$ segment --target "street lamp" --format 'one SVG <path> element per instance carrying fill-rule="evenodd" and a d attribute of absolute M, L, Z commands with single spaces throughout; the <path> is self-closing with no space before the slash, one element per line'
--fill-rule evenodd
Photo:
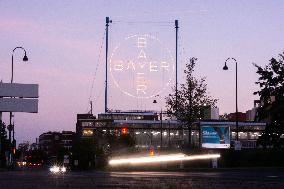
<path fill-rule="evenodd" d="M 160 140 L 160 147 L 162 150 L 162 140 L 163 135 L 162 131 L 163 133 L 162 125 L 163 127 L 162 122 L 162 109 L 161 107 L 160 118 L 160 137 L 161 135 Z M 153 100 L 153 103 L 156 104 L 157 102 L 157 100 Z"/>
<path fill-rule="evenodd" d="M 24 51 L 24 55 L 23 60 L 24 62 L 28 61 L 28 59 L 26 51 L 23 47 L 18 47 L 14 48 L 14 49 L 12 53 L 12 72 L 11 79 L 11 83 L 13 83 L 13 76 L 14 74 L 13 73 L 14 61 L 13 58 L 14 60 L 13 56 L 16 49 L 22 49 Z"/>
<path fill-rule="evenodd" d="M 24 55 L 22 60 L 25 62 L 29 60 L 28 59 L 26 51 L 23 47 L 17 47 L 13 49 L 12 54 L 12 64 L 11 79 L 11 84 L 13 83 L 14 71 L 14 52 L 18 49 L 22 49 L 24 51 Z M 13 143 L 14 141 L 14 126 L 12 124 L 12 112 L 10 112 L 10 123 L 8 127 L 9 133 L 9 146 L 10 144 L 11 145 L 11 135 L 11 131 L 13 131 Z M 12 147 L 10 146 L 10 150 L 11 148 Z M 10 152 L 11 154 L 11 151 Z"/>
<path fill-rule="evenodd" d="M 227 58 L 225 62 L 225 64 L 223 68 L 223 70 L 228 70 L 227 62 L 230 60 L 233 60 L 235 62 L 236 68 L 236 92 L 235 90 L 236 94 L 236 100 L 235 98 L 236 108 L 235 112 L 236 116 L 235 114 L 236 118 L 236 140 L 238 141 L 239 138 L 238 135 L 239 130 L 238 125 L 238 100 L 237 91 L 238 93 L 237 84 L 238 84 L 237 81 L 238 78 L 237 73 L 237 62 L 235 58 Z"/>

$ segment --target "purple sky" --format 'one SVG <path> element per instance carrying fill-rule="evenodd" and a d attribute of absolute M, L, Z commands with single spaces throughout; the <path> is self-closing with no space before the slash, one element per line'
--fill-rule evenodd
<path fill-rule="evenodd" d="M 284 50 L 284 25 L 282 24 L 284 16 L 284 1 L 280 0 L 269 1 L 259 0 L 246 0 L 232 1 L 228 0 L 180 1 L 164 0 L 156 1 L 120 0 L 106 1 L 74 1 L 0 0 L 0 80 L 10 82 L 11 66 L 11 51 L 17 46 L 22 46 L 28 51 L 29 63 L 22 63 L 22 51 L 15 52 L 15 60 L 14 81 L 21 83 L 38 83 L 40 87 L 39 114 L 15 113 L 16 135 L 19 143 L 25 140 L 33 141 L 43 132 L 50 131 L 75 130 L 76 113 L 87 113 L 90 96 L 94 103 L 94 110 L 96 114 L 105 110 L 103 105 L 105 44 L 103 41 L 105 25 L 105 17 L 109 16 L 114 22 L 110 28 L 110 51 L 127 36 L 138 34 L 152 34 L 158 37 L 174 56 L 174 40 L 175 34 L 174 23 L 166 23 L 178 19 L 180 24 L 179 57 L 179 81 L 183 81 L 182 72 L 185 64 L 186 58 L 194 56 L 198 58 L 195 75 L 199 77 L 206 76 L 209 90 L 212 96 L 219 99 L 218 105 L 221 113 L 234 111 L 235 85 L 234 64 L 229 64 L 229 71 L 225 72 L 222 69 L 225 59 L 232 56 L 238 60 L 239 72 L 239 111 L 245 111 L 252 108 L 255 97 L 251 94 L 258 89 L 254 83 L 257 79 L 252 62 L 262 65 L 267 64 L 269 59 Z M 153 99 L 139 100 L 125 96 L 115 87 L 110 77 L 110 87 L 109 102 L 111 109 L 158 109 L 163 108 L 163 103 L 156 105 L 152 104 Z M 8 121 L 8 114 L 4 113 L 4 121 Z M 166 90 L 161 96 L 165 96 L 170 90 Z M 149 24 L 149 22 L 157 22 L 157 24 Z M 100 54 L 101 44 L 103 49 Z M 130 86 L 134 84 L 128 81 Z"/>

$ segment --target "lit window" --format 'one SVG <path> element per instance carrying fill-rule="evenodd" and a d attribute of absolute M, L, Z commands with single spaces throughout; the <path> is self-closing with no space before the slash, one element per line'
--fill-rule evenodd
<path fill-rule="evenodd" d="M 83 130 L 83 136 L 92 136 L 93 134 L 93 130 Z"/>

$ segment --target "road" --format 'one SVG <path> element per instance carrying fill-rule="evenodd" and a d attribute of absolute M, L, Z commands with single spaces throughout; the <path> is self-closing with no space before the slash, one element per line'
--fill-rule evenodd
<path fill-rule="evenodd" d="M 217 171 L 208 170 L 185 172 L 101 172 L 97 171 L 89 172 L 68 172 L 64 174 L 52 174 L 45 170 L 37 171 L 26 170 L 24 171 L 0 171 L 0 189 L 15 189 L 19 188 L 24 189 L 34 189 L 38 188 L 43 189 L 53 189 L 66 188 L 70 189 L 81 188 L 140 188 L 181 188 L 194 189 L 211 188 L 215 189 L 235 188 L 239 189 L 243 188 L 252 189 L 260 189 L 265 188 L 280 189 L 284 189 L 284 173 L 283 169 L 279 170 L 275 169 L 260 169 L 246 170 L 215 170 Z"/>

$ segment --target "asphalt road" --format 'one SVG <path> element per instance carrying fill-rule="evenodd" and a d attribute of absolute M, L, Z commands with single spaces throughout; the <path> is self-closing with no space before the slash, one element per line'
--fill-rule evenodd
<path fill-rule="evenodd" d="M 94 172 L 68 172 L 64 174 L 52 174 L 45 170 L 37 171 L 26 170 L 24 171 L 0 171 L 0 189 L 15 189 L 19 188 L 24 189 L 47 189 L 70 188 L 74 189 L 81 188 L 188 188 L 186 189 L 192 188 L 196 189 L 209 188 L 223 189 L 228 188 L 237 188 L 260 189 L 264 188 L 279 189 L 284 189 L 284 173 L 283 169 L 279 170 L 275 169 L 260 169 L 246 170 L 211 170 L 184 172 Z"/>

